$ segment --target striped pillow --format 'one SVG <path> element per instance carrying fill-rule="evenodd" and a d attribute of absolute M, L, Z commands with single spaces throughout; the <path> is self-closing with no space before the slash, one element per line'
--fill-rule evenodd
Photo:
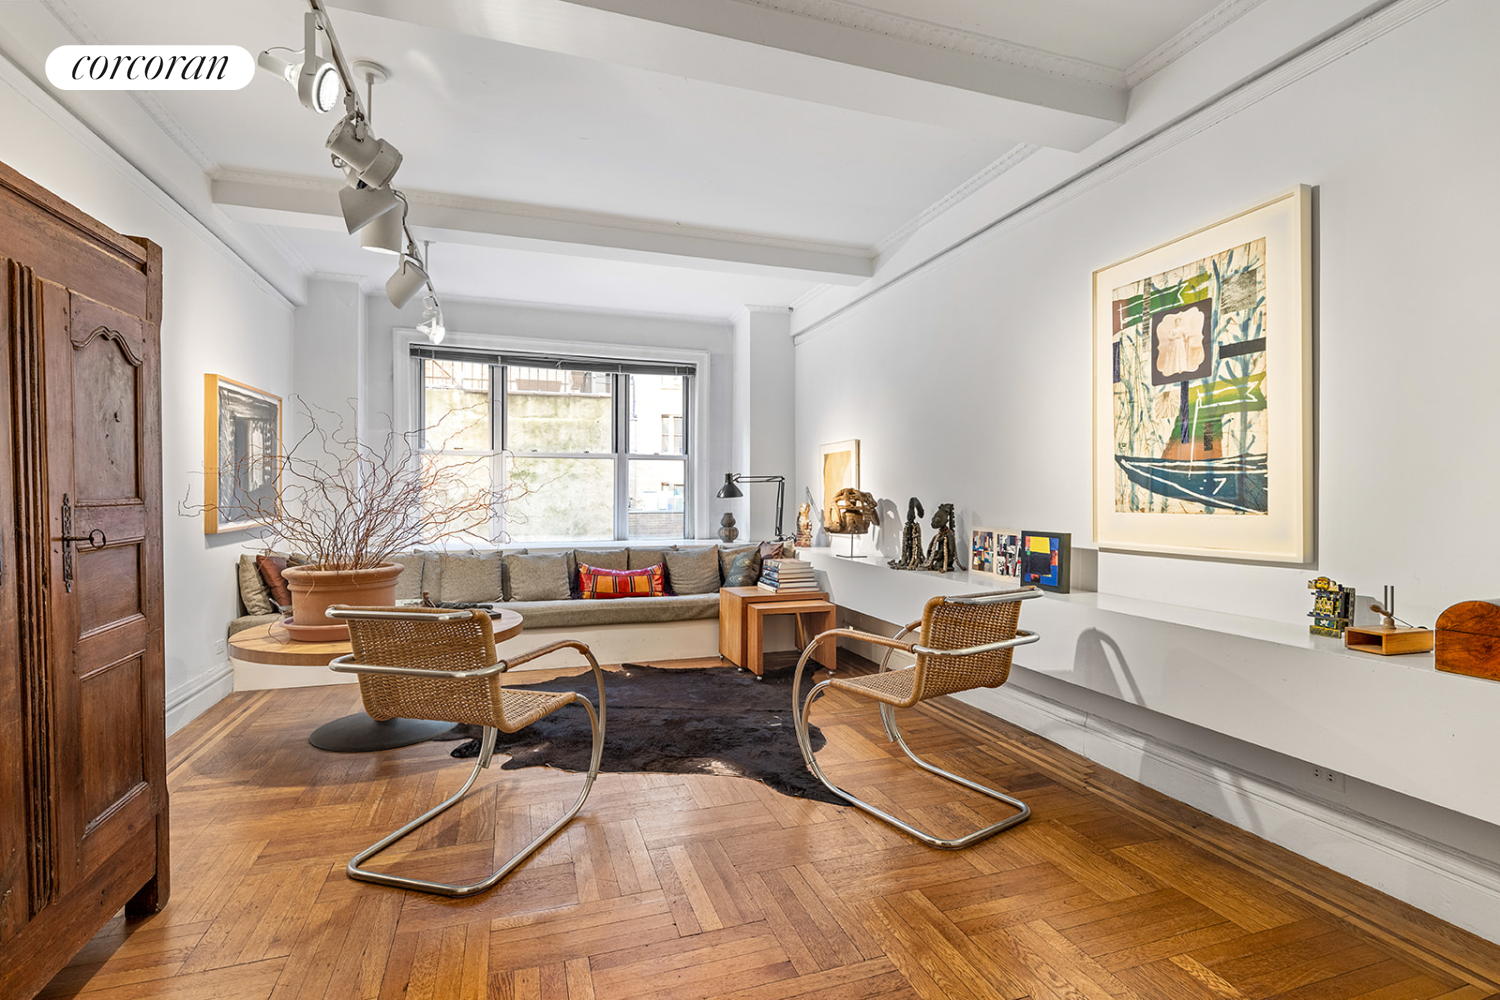
<path fill-rule="evenodd" d="M 663 596 L 665 592 L 663 565 L 659 563 L 648 567 L 634 570 L 611 570 L 592 567 L 580 562 L 578 568 L 580 595 L 581 599 L 599 599 L 644 596 Z"/>

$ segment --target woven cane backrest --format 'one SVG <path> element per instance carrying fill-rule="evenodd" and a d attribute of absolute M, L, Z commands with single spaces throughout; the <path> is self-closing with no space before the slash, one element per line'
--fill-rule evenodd
<path fill-rule="evenodd" d="M 919 644 L 934 649 L 962 649 L 1016 638 L 1021 600 L 987 604 L 950 601 L 944 597 L 934 597 L 924 608 Z M 1008 679 L 1013 649 L 1006 649 L 964 656 L 944 656 L 918 655 L 916 665 L 916 701 L 979 687 L 998 687 Z"/>
<path fill-rule="evenodd" d="M 413 620 L 347 617 L 354 662 L 362 664 L 456 671 L 475 670 L 497 662 L 491 619 L 483 610 L 471 609 L 469 617 L 450 621 L 436 620 L 438 616 L 453 614 L 447 609 L 403 608 L 349 608 L 350 611 L 396 611 L 431 615 L 434 620 Z M 407 718 L 471 723 L 477 725 L 498 725 L 501 701 L 498 676 L 458 681 L 359 674 L 359 683 L 366 712 L 374 719 Z"/>

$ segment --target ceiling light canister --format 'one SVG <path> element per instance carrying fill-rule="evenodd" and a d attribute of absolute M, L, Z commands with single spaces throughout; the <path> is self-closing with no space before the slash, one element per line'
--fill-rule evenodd
<path fill-rule="evenodd" d="M 371 187 L 383 187 L 391 180 L 402 162 L 402 153 L 391 144 L 373 135 L 367 122 L 355 116 L 345 116 L 327 139 L 326 148 L 351 168 L 360 179 Z"/>
<path fill-rule="evenodd" d="M 403 210 L 383 213 L 359 230 L 361 248 L 387 254 L 398 255 L 402 253 L 404 244 L 404 235 L 403 226 L 405 214 L 404 206 Z"/>
<path fill-rule="evenodd" d="M 428 276 L 414 256 L 403 255 L 401 265 L 385 284 L 388 298 L 395 307 L 400 308 L 404 307 L 428 281 Z"/>
<path fill-rule="evenodd" d="M 362 229 L 374 220 L 387 214 L 400 207 L 402 198 L 391 189 L 371 187 L 361 181 L 354 187 L 345 187 L 338 194 L 348 233 L 352 234 Z"/>

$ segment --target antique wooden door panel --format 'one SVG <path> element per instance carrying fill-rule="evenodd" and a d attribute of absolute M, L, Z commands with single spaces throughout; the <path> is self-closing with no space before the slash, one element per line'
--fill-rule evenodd
<path fill-rule="evenodd" d="M 44 282 L 49 492 L 53 513 L 51 569 L 53 691 L 57 710 L 55 756 L 58 892 L 64 892 L 90 875 L 119 848 L 153 821 L 161 807 L 160 792 L 148 778 L 158 771 L 164 736 L 158 722 L 162 697 L 147 614 L 160 592 L 153 578 L 150 526 L 158 514 L 142 457 L 153 452 L 149 436 L 155 426 L 149 350 L 142 320 L 54 284 Z"/>
<path fill-rule="evenodd" d="M 0 502 L 0 622 L 6 623 L 0 630 L 0 748 L 0 835 L 0 945 L 14 937 L 29 919 L 31 904 L 27 827 L 26 769 L 20 748 L 26 745 L 21 665 L 16 654 L 16 564 L 14 504 Z M 7 335 L 7 343 L 14 343 L 18 333 L 17 325 L 33 321 L 35 284 L 28 271 L 8 260 L 0 259 L 0 327 Z M 0 351 L 0 441 L 12 440 L 9 351 Z M 14 497 L 14 483 L 10 461 L 0 462 L 0 497 Z"/>

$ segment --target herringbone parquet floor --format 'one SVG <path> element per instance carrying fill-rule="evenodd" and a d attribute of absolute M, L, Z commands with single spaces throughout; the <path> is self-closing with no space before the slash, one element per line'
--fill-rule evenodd
<path fill-rule="evenodd" d="M 46 997 L 290 1000 L 297 998 L 593 1000 L 992 998 L 1047 1000 L 1484 1000 L 1500 987 L 1500 948 L 1158 794 L 1048 742 L 955 703 L 902 714 L 912 745 L 940 763 L 1012 791 L 1034 807 L 1032 820 L 961 853 L 929 850 L 852 809 L 786 798 L 744 778 L 639 774 L 602 775 L 580 818 L 497 890 L 458 902 L 349 881 L 342 870 L 351 855 L 453 791 L 469 770 L 441 742 L 374 754 L 338 755 L 316 751 L 304 739 L 314 725 L 356 709 L 352 686 L 235 694 L 169 740 L 174 875 L 170 905 L 149 920 L 113 920 L 42 993 Z M 576 792 L 578 776 L 536 768 L 507 773 L 492 767 L 464 804 L 429 826 L 387 863 L 442 878 L 474 877 L 546 824 Z M 986 799 L 942 788 L 892 758 L 872 707 L 830 697 L 816 711 L 834 778 L 906 807 L 919 821 L 957 825 L 992 814 Z"/>

